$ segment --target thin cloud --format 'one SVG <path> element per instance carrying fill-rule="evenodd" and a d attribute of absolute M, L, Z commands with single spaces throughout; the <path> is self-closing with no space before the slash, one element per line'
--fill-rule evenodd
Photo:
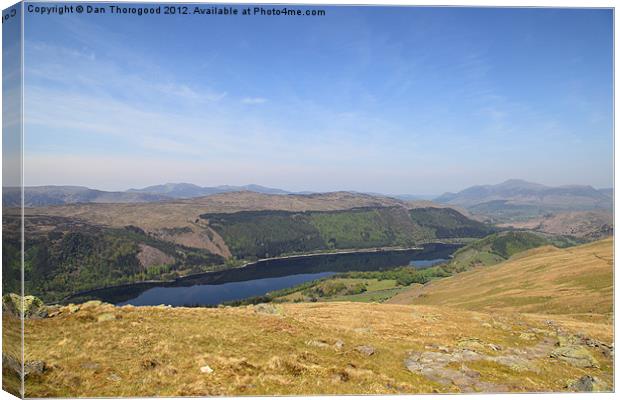
<path fill-rule="evenodd" d="M 242 99 L 242 103 L 245 104 L 254 105 L 263 104 L 267 102 L 267 99 L 260 97 L 247 97 Z"/>

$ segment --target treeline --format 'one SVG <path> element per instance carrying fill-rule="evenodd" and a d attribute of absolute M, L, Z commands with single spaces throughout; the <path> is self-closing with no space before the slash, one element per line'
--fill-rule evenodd
<path fill-rule="evenodd" d="M 409 247 L 439 239 L 470 238 L 483 237 L 494 230 L 479 222 L 471 220 L 454 210 L 447 208 L 426 208 L 409 210 L 399 207 L 369 207 L 346 210 L 332 211 L 289 212 L 285 211 L 245 211 L 228 214 L 202 214 L 201 218 L 208 220 L 208 224 L 222 236 L 235 257 L 242 259 L 268 258 L 282 255 L 323 250 L 401 246 Z"/>
<path fill-rule="evenodd" d="M 204 272 L 224 262 L 223 258 L 203 250 L 186 247 L 152 238 L 138 228 L 130 227 L 115 229 L 79 224 L 69 227 L 61 223 L 53 230 L 46 233 L 32 229 L 26 236 L 24 259 L 25 292 L 40 297 L 46 302 L 57 301 L 72 293 L 80 291 L 152 279 L 173 279 L 181 273 Z M 19 292 L 19 267 L 20 251 L 19 240 L 13 235 L 7 235 L 3 240 L 3 292 Z M 142 266 L 138 258 L 141 244 L 153 247 L 170 256 L 175 261 L 164 265 Z M 30 220 L 29 224 L 36 224 L 37 220 Z"/>

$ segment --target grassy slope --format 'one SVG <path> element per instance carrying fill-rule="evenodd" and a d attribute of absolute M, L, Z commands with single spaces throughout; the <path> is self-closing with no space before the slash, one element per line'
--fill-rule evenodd
<path fill-rule="evenodd" d="M 428 351 L 443 346 L 453 351 L 464 338 L 475 337 L 484 343 L 492 343 L 503 347 L 499 354 L 511 351 L 531 349 L 538 340 L 554 340 L 555 334 L 545 322 L 539 319 L 498 312 L 492 315 L 440 307 L 350 303 L 283 304 L 278 315 L 262 314 L 254 307 L 207 309 L 102 306 L 41 320 L 26 320 L 26 360 L 44 360 L 50 369 L 43 376 L 28 379 L 26 395 L 34 397 L 225 395 L 273 394 L 398 393 L 458 392 L 464 389 L 456 383 L 442 383 L 406 369 L 402 363 L 410 351 Z M 569 381 L 589 373 L 611 383 L 611 360 L 592 350 L 601 367 L 595 370 L 579 368 L 550 361 L 548 355 L 532 360 L 534 370 L 519 371 L 488 361 L 465 362 L 466 367 L 481 373 L 476 382 L 499 385 L 504 391 L 563 391 Z M 554 318 L 555 324 L 570 332 L 580 331 L 607 344 L 613 340 L 609 331 L 597 325 Z M 359 345 L 371 345 L 377 350 L 372 356 L 365 356 L 354 350 Z M 117 319 L 97 323 L 97 316 L 113 313 Z M 201 373 L 199 368 L 207 364 L 215 371 L 211 374 Z M 534 339 L 520 336 L 533 330 L 537 332 Z M 333 347 L 338 340 L 345 342 L 342 350 Z M 480 354 L 493 354 L 486 346 Z M 462 369 L 460 364 L 449 368 Z"/>
<path fill-rule="evenodd" d="M 26 321 L 26 360 L 44 360 L 49 368 L 41 377 L 28 378 L 26 395 L 34 397 L 131 396 L 370 393 L 421 393 L 475 390 L 508 391 L 563 391 L 571 381 L 588 374 L 612 385 L 612 358 L 605 356 L 601 348 L 588 348 L 600 368 L 577 367 L 548 357 L 560 335 L 565 338 L 581 335 L 608 344 L 613 341 L 610 313 L 612 304 L 611 279 L 612 266 L 611 239 L 563 250 L 548 247 L 532 250 L 496 266 L 475 269 L 425 286 L 426 296 L 414 299 L 431 305 L 374 304 L 335 302 L 277 305 L 277 314 L 262 313 L 258 306 L 211 309 L 93 306 L 71 313 L 66 306 L 60 315 L 50 318 Z M 472 378 L 445 381 L 407 370 L 402 363 L 410 352 L 454 353 L 467 338 L 475 338 L 480 347 L 475 353 L 487 357 L 520 357 L 530 353 L 527 369 L 512 369 L 496 361 L 478 360 L 450 364 L 439 373 L 468 370 Z M 354 349 L 361 345 L 373 346 L 377 353 L 366 357 Z M 211 375 L 199 372 L 205 364 L 215 370 Z M 3 353 L 10 354 L 9 341 L 4 340 Z M 111 315 L 115 318 L 97 322 L 99 317 Z M 341 350 L 334 346 L 339 340 L 345 343 Z M 5 314 L 4 326 L 12 326 Z M 584 318 L 583 313 L 591 313 L 595 318 Z M 4 329 L 5 339 L 11 334 L 10 329 Z M 498 345 L 500 350 L 491 350 L 490 344 Z M 473 381 L 477 387 L 466 386 Z"/>
<path fill-rule="evenodd" d="M 551 243 L 539 235 L 528 232 L 500 232 L 486 237 L 471 243 L 455 252 L 451 261 L 446 268 L 448 271 L 459 272 L 467 270 L 477 266 L 487 266 L 497 264 L 520 252 L 545 245 Z"/>
<path fill-rule="evenodd" d="M 439 305 L 482 311 L 502 309 L 517 312 L 559 314 L 595 319 L 607 320 L 611 315 L 613 303 L 613 243 L 610 238 L 596 242 L 571 248 L 559 249 L 549 246 L 528 251 L 500 264 L 489 267 L 481 267 L 444 279 L 433 282 L 421 288 L 415 288 L 396 297 L 390 301 L 396 303 Z"/>

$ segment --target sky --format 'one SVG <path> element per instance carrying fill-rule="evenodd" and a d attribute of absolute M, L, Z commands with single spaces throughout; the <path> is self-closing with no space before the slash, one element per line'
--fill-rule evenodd
<path fill-rule="evenodd" d="M 47 16 L 25 13 L 25 185 L 79 185 L 108 190 L 119 190 L 169 182 L 189 182 L 205 186 L 257 184 L 297 191 L 351 190 L 392 194 L 435 194 L 517 178 L 551 185 L 580 184 L 611 188 L 613 172 L 612 55 L 612 14 L 610 10 L 371 7 L 325 7 L 324 17 L 166 15 L 150 16 L 68 14 Z"/>

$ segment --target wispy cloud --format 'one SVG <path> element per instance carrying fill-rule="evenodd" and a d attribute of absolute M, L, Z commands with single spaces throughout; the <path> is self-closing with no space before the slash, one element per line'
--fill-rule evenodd
<path fill-rule="evenodd" d="M 267 99 L 260 97 L 244 97 L 241 102 L 244 104 L 255 105 L 263 104 L 267 102 Z"/>

